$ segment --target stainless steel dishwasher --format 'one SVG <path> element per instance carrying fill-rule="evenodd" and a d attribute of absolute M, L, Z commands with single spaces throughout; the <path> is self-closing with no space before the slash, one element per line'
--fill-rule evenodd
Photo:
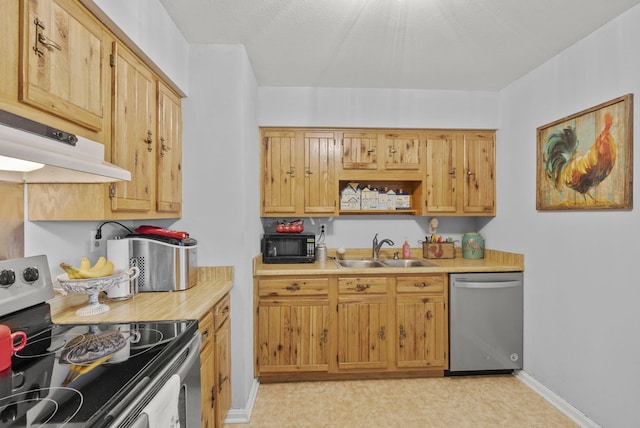
<path fill-rule="evenodd" d="M 475 273 L 450 275 L 450 362 L 449 373 L 454 374 L 464 372 L 508 372 L 522 368 L 523 338 L 523 272 L 508 272 L 506 273 Z"/>

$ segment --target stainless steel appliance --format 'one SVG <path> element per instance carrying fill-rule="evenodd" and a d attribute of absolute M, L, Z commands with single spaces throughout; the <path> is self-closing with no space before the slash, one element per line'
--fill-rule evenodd
<path fill-rule="evenodd" d="M 523 368 L 523 272 L 509 272 L 507 273 L 475 273 L 450 275 L 450 359 L 449 372 L 501 371 L 508 372 Z"/>
<path fill-rule="evenodd" d="M 153 235 L 139 235 L 133 234 L 120 239 L 107 240 L 107 258 L 113 261 L 116 268 L 127 269 L 132 266 L 136 266 L 140 271 L 135 289 L 140 292 L 170 291 L 185 290 L 194 286 L 197 282 L 197 241 L 189 237 L 182 239 Z M 111 298 L 117 298 L 126 297 L 133 292 L 129 285 L 123 285 L 125 296 L 123 296 L 120 287 L 114 287 L 106 293 Z"/>
<path fill-rule="evenodd" d="M 316 239 L 314 234 L 296 233 L 268 233 L 263 235 L 261 243 L 263 263 L 313 263 L 315 260 L 315 255 Z"/>
<path fill-rule="evenodd" d="M 0 262 L 0 323 L 28 334 L 27 346 L 12 357 L 12 367 L 0 373 L 0 426 L 5 427 L 36 427 L 49 428 L 65 426 L 72 427 L 154 427 L 160 416 L 163 423 L 172 420 L 181 427 L 193 428 L 201 426 L 199 353 L 201 340 L 195 320 L 80 324 L 55 324 L 51 322 L 50 307 L 45 301 L 54 295 L 46 255 Z"/>

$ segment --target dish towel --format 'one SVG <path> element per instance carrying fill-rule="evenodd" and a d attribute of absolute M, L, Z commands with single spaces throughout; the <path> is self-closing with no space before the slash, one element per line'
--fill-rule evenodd
<path fill-rule="evenodd" d="M 176 374 L 171 377 L 146 407 L 141 411 L 148 416 L 149 428 L 179 428 L 180 424 L 178 410 L 180 387 L 180 377 Z"/>

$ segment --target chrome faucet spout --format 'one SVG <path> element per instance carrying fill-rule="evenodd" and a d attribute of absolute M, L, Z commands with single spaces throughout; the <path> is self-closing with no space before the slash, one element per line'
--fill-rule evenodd
<path fill-rule="evenodd" d="M 393 241 L 389 239 L 384 239 L 380 241 L 378 241 L 378 234 L 376 234 L 373 239 L 372 246 L 372 256 L 375 260 L 379 258 L 379 251 L 382 245 L 386 243 L 390 246 L 391 246 L 395 245 Z"/>

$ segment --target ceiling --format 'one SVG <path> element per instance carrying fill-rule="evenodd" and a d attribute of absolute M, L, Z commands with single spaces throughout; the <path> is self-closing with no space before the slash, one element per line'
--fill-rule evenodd
<path fill-rule="evenodd" d="M 274 86 L 431 89 L 476 90 L 500 90 L 630 8 L 638 4 L 639 0 L 285 0 L 160 0 L 190 44 L 244 44 L 259 86 Z"/>

